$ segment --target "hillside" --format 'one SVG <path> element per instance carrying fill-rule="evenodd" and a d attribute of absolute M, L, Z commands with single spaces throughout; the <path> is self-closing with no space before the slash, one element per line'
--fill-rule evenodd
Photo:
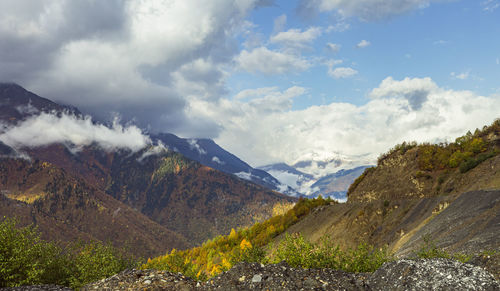
<path fill-rule="evenodd" d="M 184 248 L 190 245 L 186 239 L 180 235 L 159 225 L 150 219 L 111 197 L 98 189 L 70 175 L 63 170 L 49 163 L 37 161 L 32 163 L 21 159 L 2 159 L 0 165 L 0 213 L 2 217 L 15 217 L 20 220 L 21 225 L 35 224 L 42 232 L 42 238 L 65 242 L 73 242 L 79 239 L 88 240 L 111 241 L 114 245 L 138 256 L 148 256 L 161 253 L 166 249 L 177 248 Z"/>
<path fill-rule="evenodd" d="M 348 203 L 322 207 L 288 229 L 286 233 L 299 233 L 314 242 L 319 241 L 321 237 L 328 235 L 345 248 L 354 246 L 361 242 L 366 242 L 377 247 L 386 247 L 399 256 L 408 256 L 424 242 L 424 238 L 430 238 L 438 246 L 454 252 L 461 251 L 474 253 L 489 249 L 499 249 L 500 217 L 500 157 L 499 153 L 500 139 L 500 121 L 496 120 L 492 125 L 459 138 L 455 143 L 436 145 L 427 144 L 417 145 L 412 143 L 400 145 L 381 157 L 376 167 L 368 169 L 350 186 Z M 282 240 L 284 236 L 279 236 L 276 241 Z"/>
<path fill-rule="evenodd" d="M 417 145 L 413 143 L 405 143 L 397 146 L 386 154 L 381 156 L 376 167 L 367 169 L 351 186 L 348 192 L 349 202 L 362 201 L 401 199 L 405 198 L 418 198 L 457 194 L 467 191 L 487 189 L 500 189 L 500 176 L 496 167 L 498 156 L 500 152 L 500 120 L 497 119 L 492 125 L 486 126 L 481 130 L 476 130 L 474 134 L 470 133 L 456 139 L 455 143 L 434 145 L 430 144 Z"/>
<path fill-rule="evenodd" d="M 102 240 L 110 239 L 121 246 L 127 240 L 141 238 L 147 250 L 140 253 L 150 255 L 176 248 L 180 249 L 200 243 L 211 237 L 230 231 L 234 227 L 247 226 L 270 217 L 275 203 L 292 202 L 296 200 L 234 176 L 200 164 L 164 147 L 136 127 L 125 128 L 119 125 L 106 126 L 84 116 L 75 108 L 58 104 L 34 94 L 15 84 L 0 84 L 0 122 L 8 125 L 0 129 L 0 155 L 4 169 L 4 192 L 12 199 L 38 203 L 52 219 L 60 216 L 65 225 L 64 232 L 73 232 L 67 240 L 77 238 L 77 234 Z M 58 188 L 47 188 L 53 179 L 64 181 L 60 183 L 81 185 L 96 203 L 88 205 L 82 202 L 89 199 L 81 197 L 81 191 L 65 191 Z M 113 216 L 95 205 L 132 214 L 121 224 L 112 226 Z M 223 157 L 234 160 L 240 167 L 249 166 L 209 141 L 203 141 L 202 146 L 213 149 Z M 52 228 L 42 228 L 45 238 L 67 237 Z M 23 204 L 27 210 L 18 215 L 28 222 L 34 221 L 28 215 L 33 205 Z M 16 211 L 11 206 L 1 214 L 14 217 Z M 157 239 L 147 234 L 148 233 L 163 232 Z M 13 166 L 16 162 L 24 166 L 22 171 Z M 120 229 L 128 227 L 130 231 L 119 234 Z M 59 201 L 60 191 L 64 192 L 65 198 Z M 82 218 L 82 212 L 89 212 L 89 217 Z M 90 209 L 81 210 L 82 203 Z M 44 169 L 37 175 L 30 173 Z M 46 170 L 40 165 L 51 165 Z M 106 232 L 100 228 L 109 228 Z"/>
<path fill-rule="evenodd" d="M 233 228 L 250 225 L 271 217 L 274 204 L 283 202 L 292 203 L 295 199 L 247 181 L 202 165 L 175 152 L 152 147 L 133 153 L 125 151 L 106 152 L 96 146 L 85 147 L 76 155 L 72 153 L 63 145 L 56 144 L 51 146 L 24 149 L 30 156 L 56 165 L 68 172 L 83 179 L 103 192 L 137 210 L 159 224 L 186 237 L 191 245 L 199 244 L 212 237 L 229 232 Z M 159 151 L 151 154 L 155 150 Z"/>

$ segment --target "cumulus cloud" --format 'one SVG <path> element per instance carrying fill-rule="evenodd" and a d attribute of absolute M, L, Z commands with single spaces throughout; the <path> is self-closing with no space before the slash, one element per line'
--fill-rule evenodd
<path fill-rule="evenodd" d="M 357 17 L 365 21 L 374 21 L 402 14 L 415 9 L 422 9 L 428 7 L 433 2 L 438 2 L 443 0 L 311 0 L 301 0 L 301 8 L 307 11 L 312 11 L 327 12 L 334 11 L 343 17 Z"/>
<path fill-rule="evenodd" d="M 378 88 L 373 89 L 369 95 L 370 98 L 378 99 L 383 98 L 402 98 L 407 100 L 411 109 L 417 110 L 421 108 L 424 102 L 426 102 L 431 92 L 435 91 L 438 87 L 429 77 L 425 78 L 416 78 L 410 79 L 408 77 L 400 81 L 394 80 L 391 76 L 382 81 Z"/>
<path fill-rule="evenodd" d="M 280 32 L 275 35 L 271 36 L 270 41 L 272 43 L 278 43 L 288 47 L 297 48 L 301 48 L 305 47 L 314 41 L 318 37 L 321 35 L 321 29 L 318 27 L 312 27 L 304 31 L 297 29 L 288 29 L 290 30 Z"/>
<path fill-rule="evenodd" d="M 280 96 L 289 95 L 288 101 L 293 101 L 294 96 L 305 95 L 307 91 L 299 88 L 273 92 L 276 96 L 268 99 L 268 103 L 276 102 L 282 105 L 266 111 L 266 94 L 261 97 L 263 102 L 254 102 L 258 97 L 246 99 L 222 99 L 216 104 L 203 103 L 198 106 L 197 113 L 211 117 L 226 125 L 220 136 L 216 139 L 217 143 L 246 161 L 255 166 L 267 163 L 283 161 L 290 164 L 309 158 L 311 154 L 326 158 L 341 155 L 357 160 L 363 158 L 374 162 L 380 153 L 385 152 L 399 142 L 415 140 L 421 142 L 451 141 L 465 132 L 490 123 L 497 117 L 500 104 L 500 95 L 481 96 L 469 91 L 459 91 L 442 89 L 431 78 L 406 78 L 398 81 L 389 76 L 369 93 L 370 101 L 363 105 L 335 102 L 320 106 L 314 106 L 301 110 L 292 110 L 290 102 L 280 102 Z"/>
<path fill-rule="evenodd" d="M 210 1 L 201 5 L 195 1 L 163 1 L 149 0 L 139 1 L 125 0 L 91 1 L 82 0 L 66 1 L 40 0 L 35 2 L 28 0 L 7 0 L 2 2 L 0 13 L 0 80 L 16 82 L 44 96 L 77 106 L 85 112 L 91 112 L 103 120 L 113 111 L 119 112 L 125 120 L 134 120 L 141 126 L 148 127 L 154 131 L 168 131 L 191 136 L 215 136 L 221 127 L 207 120 L 187 118 L 189 111 L 188 101 L 193 98 L 216 99 L 225 94 L 225 66 L 231 64 L 238 51 L 235 37 L 246 29 L 248 23 L 245 19 L 247 13 L 256 7 L 269 5 L 271 1 L 234 1 L 230 0 Z"/>
<path fill-rule="evenodd" d="M 356 48 L 364 48 L 369 46 L 372 44 L 368 41 L 366 40 L 361 40 L 356 46 Z"/>
<path fill-rule="evenodd" d="M 106 151 L 112 151 L 118 149 L 128 149 L 135 152 L 143 148 L 152 142 L 150 138 L 142 133 L 141 129 L 135 126 L 122 127 L 116 119 L 110 128 L 101 124 L 95 124 L 90 117 L 83 118 L 79 118 L 73 115 L 63 114 L 60 117 L 54 114 L 42 113 L 26 120 L 15 126 L 3 127 L 0 137 L 0 141 L 14 148 L 19 149 L 26 147 L 34 147 L 43 146 L 55 143 L 63 143 L 73 151 L 78 151 L 81 147 L 90 145 L 95 143 Z"/>
<path fill-rule="evenodd" d="M 348 78 L 356 75 L 357 73 L 358 75 L 358 71 L 352 68 L 348 67 L 342 67 L 334 68 L 334 69 L 330 67 L 328 71 L 328 74 L 332 77 L 336 79 L 344 78 Z"/>
<path fill-rule="evenodd" d="M 333 43 L 327 43 L 326 45 L 327 49 L 331 52 L 336 53 L 340 50 L 341 46 L 341 45 Z"/>
<path fill-rule="evenodd" d="M 265 47 L 259 47 L 250 51 L 244 50 L 237 56 L 235 60 L 241 69 L 253 73 L 261 72 L 269 75 L 278 74 L 282 74 L 286 72 L 298 72 L 306 70 L 312 65 L 309 61 L 296 54 L 271 50 Z"/>

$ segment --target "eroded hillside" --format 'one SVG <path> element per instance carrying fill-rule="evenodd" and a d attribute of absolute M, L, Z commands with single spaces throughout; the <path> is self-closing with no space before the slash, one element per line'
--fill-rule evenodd
<path fill-rule="evenodd" d="M 410 143 L 397 146 L 387 154 L 381 157 L 376 167 L 367 169 L 364 173 L 350 188 L 348 202 L 344 204 L 322 206 L 288 229 L 286 233 L 299 233 L 313 242 L 318 242 L 323 236 L 328 236 L 344 248 L 354 247 L 362 241 L 378 247 L 386 247 L 398 256 L 407 256 L 422 245 L 424 237 L 433 240 L 438 246 L 453 252 L 464 252 L 473 253 L 485 250 L 500 248 L 500 154 L 500 121 L 496 120 L 492 125 L 459 138 L 455 143 L 435 145 L 428 144 L 418 145 Z M 280 241 L 284 235 L 277 237 L 275 241 Z"/>

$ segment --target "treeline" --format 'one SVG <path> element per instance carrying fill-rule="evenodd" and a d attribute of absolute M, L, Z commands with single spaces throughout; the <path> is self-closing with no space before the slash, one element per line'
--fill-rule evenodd
<path fill-rule="evenodd" d="M 63 247 L 51 242 L 41 240 L 39 231 L 34 226 L 18 227 L 15 219 L 4 217 L 0 223 L 0 287 L 11 287 L 27 285 L 52 284 L 66 286 L 76 289 L 95 281 L 108 277 L 125 269 L 137 266 L 138 262 L 133 258 L 126 255 L 110 245 L 99 242 L 93 242 L 87 243 L 79 242 Z"/>
<path fill-rule="evenodd" d="M 321 196 L 315 199 L 301 199 L 295 204 L 293 208 L 280 215 L 277 215 L 261 223 L 257 223 L 251 227 L 237 230 L 232 229 L 229 235 L 224 236 L 220 235 L 212 239 L 205 242 L 201 246 L 186 250 L 173 250 L 166 255 L 151 259 L 148 259 L 147 263 L 142 266 L 143 269 L 151 268 L 183 273 L 185 275 L 196 279 L 203 280 L 216 275 L 223 271 L 228 270 L 239 261 L 262 262 L 269 261 L 264 248 L 273 238 L 282 233 L 289 227 L 316 207 L 336 202 L 330 199 L 323 199 Z"/>

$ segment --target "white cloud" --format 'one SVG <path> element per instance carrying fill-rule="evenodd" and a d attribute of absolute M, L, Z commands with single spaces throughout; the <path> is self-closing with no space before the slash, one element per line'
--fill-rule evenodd
<path fill-rule="evenodd" d="M 362 40 L 355 46 L 358 48 L 364 48 L 369 46 L 372 44 L 368 41 L 366 40 Z"/>
<path fill-rule="evenodd" d="M 304 31 L 299 30 L 301 29 L 290 29 L 286 31 L 280 32 L 275 35 L 271 36 L 270 41 L 272 43 L 278 43 L 289 47 L 298 48 L 302 48 L 313 42 L 315 39 L 321 35 L 321 29 L 317 27 L 312 27 Z"/>
<path fill-rule="evenodd" d="M 465 80 L 469 78 L 469 72 L 458 73 L 452 72 L 450 74 L 451 77 L 456 79 Z"/>
<path fill-rule="evenodd" d="M 221 165 L 222 165 L 226 164 L 217 157 L 218 156 L 213 156 L 212 159 L 212 161 Z"/>
<path fill-rule="evenodd" d="M 292 110 L 290 102 L 281 102 L 279 96 L 289 95 L 287 101 L 293 101 L 293 97 L 306 90 L 297 88 L 275 93 L 276 96 L 263 95 L 257 103 L 254 99 L 222 99 L 216 104 L 203 103 L 196 105 L 194 109 L 197 113 L 217 120 L 224 125 L 224 129 L 216 140 L 220 145 L 244 160 L 255 166 L 274 162 L 285 162 L 291 164 L 313 154 L 327 158 L 341 154 L 354 160 L 369 159 L 374 162 L 377 156 L 400 142 L 416 140 L 422 142 L 451 141 L 466 132 L 490 123 L 497 117 L 500 104 L 500 95 L 485 97 L 469 91 L 447 90 L 439 87 L 429 78 L 407 78 L 398 80 L 388 77 L 369 93 L 370 101 L 363 105 L 336 102 L 320 106 L 314 106 L 301 110 Z M 282 106 L 273 106 L 271 110 L 266 110 L 266 105 L 276 103 Z"/>
<path fill-rule="evenodd" d="M 499 65 L 500 65 L 500 59 L 498 58 L 496 58 L 496 64 Z"/>
<path fill-rule="evenodd" d="M 393 16 L 402 14 L 415 9 L 422 9 L 428 7 L 433 2 L 438 2 L 443 0 L 321 0 L 311 1 L 303 0 L 302 2 L 305 7 L 323 12 L 335 11 L 343 17 L 358 17 L 363 20 L 368 21 L 378 20 Z"/>
<path fill-rule="evenodd" d="M 347 30 L 350 28 L 350 24 L 342 20 L 333 25 L 329 25 L 325 31 L 326 33 L 335 32 L 342 32 Z"/>
<path fill-rule="evenodd" d="M 334 68 L 329 68 L 328 73 L 330 76 L 336 79 L 344 78 L 348 78 L 356 75 L 357 73 L 358 75 L 358 71 L 349 67 L 340 67 L 333 69 Z"/>
<path fill-rule="evenodd" d="M 134 152 L 139 150 L 151 143 L 150 138 L 142 133 L 140 129 L 135 126 L 122 127 L 116 119 L 111 128 L 98 124 L 93 123 L 90 117 L 82 119 L 72 115 L 62 114 L 59 118 L 56 114 L 41 113 L 22 122 L 16 126 L 8 127 L 4 127 L 3 131 L 0 135 L 0 140 L 6 144 L 14 148 L 19 149 L 23 147 L 35 147 L 47 145 L 55 143 L 62 143 L 75 152 L 80 148 L 95 143 L 105 150 L 110 151 L 118 149 L 129 149 Z"/>
<path fill-rule="evenodd" d="M 125 120 L 134 120 L 142 126 L 189 136 L 215 136 L 220 127 L 208 121 L 188 118 L 188 100 L 192 98 L 216 99 L 225 94 L 226 68 L 232 64 L 234 56 L 238 53 L 235 36 L 245 33 L 250 24 L 245 20 L 247 13 L 259 5 L 268 5 L 268 1 L 247 0 L 239 1 L 227 0 L 209 1 L 201 5 L 196 1 L 117 0 L 101 1 L 65 1 L 43 0 L 34 2 L 30 0 L 4 0 L 0 12 L 0 68 L 0 79 L 14 81 L 43 96 L 74 105 L 103 119 L 109 116 L 110 111 L 119 111 Z"/>
<path fill-rule="evenodd" d="M 187 141 L 189 145 L 191 150 L 195 150 L 197 151 L 199 155 L 204 155 L 208 153 L 198 144 L 196 139 L 187 139 Z"/>
<path fill-rule="evenodd" d="M 481 3 L 482 7 L 483 5 L 483 10 L 485 11 L 492 12 L 498 8 L 500 7 L 500 1 L 496 0 L 486 0 Z"/>
<path fill-rule="evenodd" d="M 286 14 L 283 14 L 275 18 L 274 23 L 274 30 L 273 28 L 274 33 L 277 33 L 283 31 L 287 21 L 287 17 Z"/>
<path fill-rule="evenodd" d="M 426 102 L 430 93 L 436 90 L 438 87 L 429 77 L 425 78 L 406 78 L 400 81 L 395 80 L 391 77 L 388 77 L 382 81 L 378 88 L 373 89 L 369 95 L 369 97 L 373 99 L 390 98 L 402 98 L 407 100 L 411 109 L 420 109 L 425 101 Z"/>
<path fill-rule="evenodd" d="M 245 70 L 252 73 L 262 72 L 262 73 L 271 75 L 274 74 L 280 74 L 307 70 L 311 66 L 310 62 L 297 55 L 285 52 L 274 51 L 264 47 L 254 48 L 252 51 L 243 50 L 235 60 L 241 69 Z"/>
<path fill-rule="evenodd" d="M 327 43 L 326 46 L 328 50 L 334 53 L 336 53 L 340 50 L 341 46 L 341 45 L 333 43 Z"/>

